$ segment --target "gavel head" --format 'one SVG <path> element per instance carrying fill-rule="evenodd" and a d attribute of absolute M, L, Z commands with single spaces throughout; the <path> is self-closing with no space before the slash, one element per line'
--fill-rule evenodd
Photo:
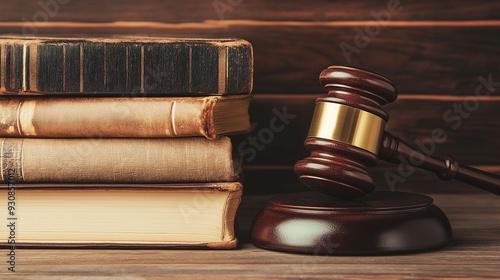
<path fill-rule="evenodd" d="M 375 165 L 377 161 L 377 156 L 388 115 L 381 107 L 397 99 L 397 91 L 394 85 L 386 78 L 378 74 L 362 69 L 338 66 L 332 66 L 320 73 L 320 81 L 329 92 L 327 96 L 316 100 L 316 106 L 308 135 L 304 145 L 311 152 L 310 156 L 296 163 L 295 170 L 302 182 L 309 187 L 329 195 L 342 198 L 353 198 L 360 197 L 374 190 L 375 186 L 373 181 L 366 168 Z"/>

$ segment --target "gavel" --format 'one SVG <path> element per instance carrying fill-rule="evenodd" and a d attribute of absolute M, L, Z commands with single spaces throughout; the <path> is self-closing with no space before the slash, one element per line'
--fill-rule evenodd
<path fill-rule="evenodd" d="M 366 168 L 376 165 L 378 159 L 394 163 L 399 163 L 403 160 L 413 165 L 436 173 L 439 179 L 446 180 L 455 179 L 495 194 L 500 195 L 500 176 L 486 172 L 461 164 L 451 156 L 447 156 L 441 159 L 414 149 L 400 139 L 385 131 L 385 125 L 389 119 L 387 112 L 383 110 L 382 106 L 395 101 L 397 97 L 397 89 L 390 80 L 376 73 L 362 69 L 342 66 L 332 66 L 320 73 L 320 81 L 328 91 L 328 96 L 316 100 L 316 106 L 309 132 L 304 144 L 311 156 L 296 162 L 295 170 L 302 182 L 310 188 L 335 197 L 348 199 L 361 197 L 375 189 L 375 183 Z"/>

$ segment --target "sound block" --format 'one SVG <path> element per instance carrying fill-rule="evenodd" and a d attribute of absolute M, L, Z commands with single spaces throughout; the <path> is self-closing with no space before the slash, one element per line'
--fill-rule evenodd
<path fill-rule="evenodd" d="M 274 196 L 254 220 L 251 231 L 252 242 L 259 247 L 272 250 L 321 255 L 371 255 L 392 254 L 424 251 L 440 247 L 450 243 L 452 236 L 452 229 L 448 219 L 441 209 L 433 204 L 433 199 L 424 195 L 399 192 L 374 192 L 358 199 L 347 200 L 334 198 L 318 192 L 303 192 Z"/>

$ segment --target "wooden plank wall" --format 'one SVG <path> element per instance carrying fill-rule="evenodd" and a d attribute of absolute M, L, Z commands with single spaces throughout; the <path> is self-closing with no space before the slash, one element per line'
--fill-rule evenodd
<path fill-rule="evenodd" d="M 396 84 L 400 92 L 400 99 L 386 108 L 392 118 L 386 128 L 409 143 L 428 140 L 433 128 L 443 128 L 448 136 L 446 142 L 436 145 L 436 155 L 452 154 L 464 162 L 494 172 L 500 172 L 499 140 L 500 136 L 500 2 L 492 0 L 481 1 L 465 0 L 446 1 L 374 0 L 353 1 L 345 0 L 273 0 L 183 0 L 89 0 L 85 1 L 67 0 L 4 0 L 1 5 L 3 13 L 0 23 L 0 33 L 8 34 L 77 36 L 82 33 L 108 37 L 113 34 L 169 36 L 236 37 L 247 39 L 255 46 L 255 101 L 251 109 L 252 116 L 258 125 L 252 134 L 235 139 L 235 147 L 243 150 L 251 148 L 248 137 L 258 137 L 262 130 L 268 128 L 270 120 L 285 109 L 294 116 L 282 131 L 274 133 L 264 146 L 247 154 L 245 172 L 248 193 L 289 191 L 302 188 L 293 175 L 292 167 L 295 161 L 308 155 L 302 146 L 314 106 L 314 99 L 325 92 L 318 82 L 318 74 L 329 65 L 347 65 L 363 67 L 384 74 Z M 423 183 L 423 177 L 430 181 L 433 175 L 417 171 L 401 185 L 402 189 L 451 192 L 472 190 L 464 185 L 440 183 L 433 184 Z M 383 175 L 386 169 L 395 170 L 392 165 L 382 164 L 373 171 L 382 189 L 388 187 Z M 477 90 L 486 81 L 490 81 L 488 91 L 483 87 Z M 349 45 L 352 52 L 347 56 L 343 51 Z M 459 107 L 472 109 L 460 113 Z"/>

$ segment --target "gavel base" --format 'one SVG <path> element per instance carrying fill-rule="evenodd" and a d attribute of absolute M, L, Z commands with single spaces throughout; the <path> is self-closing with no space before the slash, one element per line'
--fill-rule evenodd
<path fill-rule="evenodd" d="M 273 197 L 255 219 L 252 226 L 251 235 L 252 241 L 256 246 L 272 250 L 319 255 L 370 255 L 393 254 L 424 251 L 434 249 L 448 244 L 452 237 L 452 230 L 448 219 L 441 209 L 434 205 L 432 198 L 424 195 L 398 192 L 374 192 L 358 199 L 346 200 L 333 198 L 318 192 L 303 192 L 281 195 Z"/>

